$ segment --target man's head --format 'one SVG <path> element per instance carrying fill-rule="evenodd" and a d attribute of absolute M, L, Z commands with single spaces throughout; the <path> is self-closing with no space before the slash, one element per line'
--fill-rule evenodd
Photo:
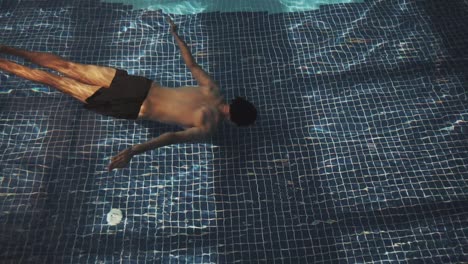
<path fill-rule="evenodd" d="M 230 120 L 239 126 L 247 126 L 252 125 L 255 121 L 257 117 L 257 111 L 254 105 L 243 98 L 242 97 L 238 97 L 234 99 L 230 102 L 229 108 Z"/>

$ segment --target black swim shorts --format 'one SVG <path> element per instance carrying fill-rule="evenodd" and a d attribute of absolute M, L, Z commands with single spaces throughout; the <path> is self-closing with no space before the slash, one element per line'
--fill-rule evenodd
<path fill-rule="evenodd" d="M 128 75 L 126 71 L 118 69 L 114 78 L 109 88 L 102 88 L 97 91 L 90 97 L 86 101 L 85 108 L 103 115 L 124 119 L 137 119 L 141 106 L 147 95 L 152 83 L 152 81 L 144 77 Z"/>

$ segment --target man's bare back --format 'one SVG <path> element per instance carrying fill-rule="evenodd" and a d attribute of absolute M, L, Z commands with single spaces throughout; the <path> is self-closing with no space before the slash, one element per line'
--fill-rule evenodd
<path fill-rule="evenodd" d="M 207 125 L 210 127 L 215 128 L 218 122 L 228 116 L 225 106 L 224 100 L 220 95 L 219 88 L 215 86 L 211 87 L 207 86 L 193 86 L 174 88 L 163 87 L 153 83 L 147 97 L 142 105 L 138 118 L 151 120 L 179 125 L 185 128 L 198 127 Z"/>

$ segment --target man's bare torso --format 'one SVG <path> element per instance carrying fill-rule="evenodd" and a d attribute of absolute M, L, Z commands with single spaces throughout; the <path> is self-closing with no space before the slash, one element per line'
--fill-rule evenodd
<path fill-rule="evenodd" d="M 154 82 L 153 83 L 147 97 L 143 103 L 139 115 L 138 119 L 147 119 L 167 123 L 179 125 L 185 128 L 205 126 L 215 127 L 221 118 L 219 108 L 223 104 L 223 100 L 219 93 L 219 89 L 216 87 L 194 86 L 189 86 L 174 88 L 163 87 Z"/>

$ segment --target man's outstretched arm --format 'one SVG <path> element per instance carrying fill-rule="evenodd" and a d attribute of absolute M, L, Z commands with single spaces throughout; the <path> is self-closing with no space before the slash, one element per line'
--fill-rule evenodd
<path fill-rule="evenodd" d="M 177 33 L 177 27 L 171 19 L 170 17 L 167 17 L 167 21 L 169 22 L 170 26 L 170 31 L 179 47 L 180 51 L 185 63 L 192 73 L 193 76 L 197 81 L 200 86 L 204 86 L 217 87 L 216 82 L 197 64 L 185 42 L 183 41 Z"/>
<path fill-rule="evenodd" d="M 144 143 L 133 146 L 121 152 L 116 156 L 112 158 L 111 162 L 108 168 L 110 172 L 111 171 L 116 168 L 123 168 L 127 166 L 133 156 L 151 150 L 165 146 L 173 144 L 195 142 L 199 142 L 205 140 L 210 135 L 209 130 L 203 127 L 193 127 L 183 131 L 175 132 L 168 132 L 163 134 L 158 137 Z"/>

